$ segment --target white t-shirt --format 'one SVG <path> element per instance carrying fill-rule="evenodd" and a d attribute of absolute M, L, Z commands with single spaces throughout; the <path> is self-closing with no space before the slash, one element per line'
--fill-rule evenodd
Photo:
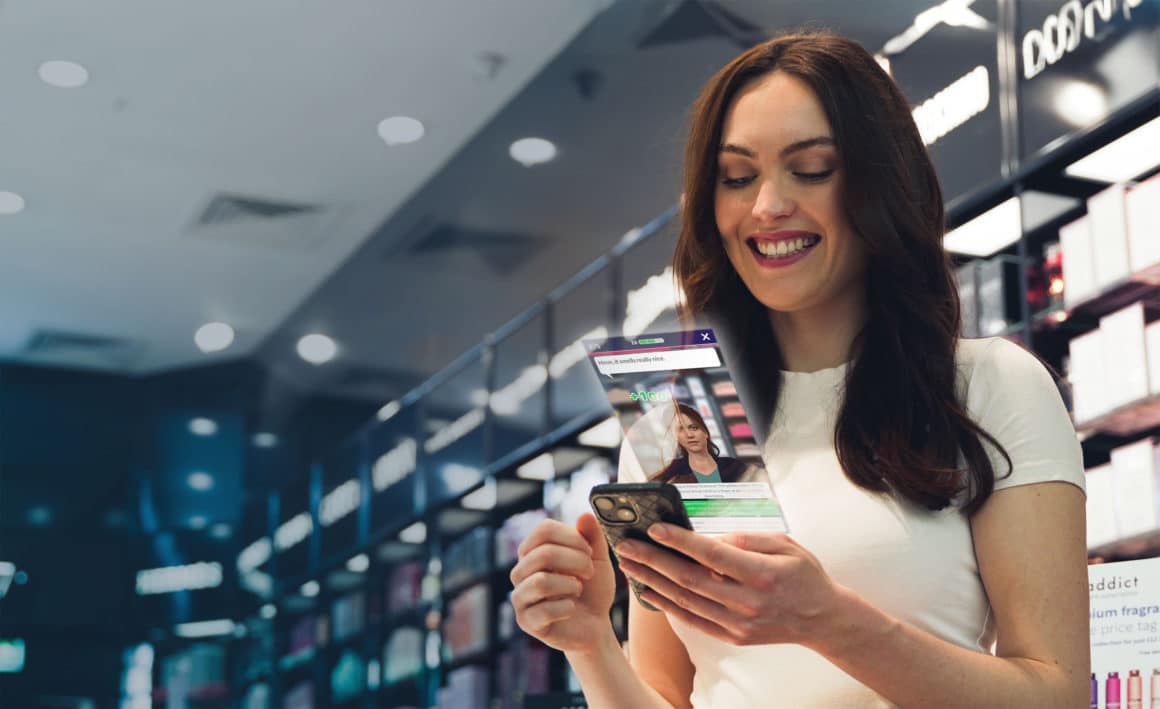
<path fill-rule="evenodd" d="M 763 456 L 792 537 L 814 554 L 833 579 L 890 615 L 964 648 L 989 653 L 995 639 L 995 628 L 977 564 L 968 519 L 954 507 L 937 512 L 861 489 L 844 477 L 833 446 L 833 433 L 846 369 L 845 365 L 812 373 L 785 373 L 780 400 Z M 1080 446 L 1072 423 L 1050 374 L 1032 355 L 1005 339 L 961 340 L 958 349 L 959 392 L 974 420 L 1002 444 L 1015 464 L 1011 476 L 1001 477 L 1008 469 L 1005 460 L 986 443 L 996 475 L 995 494 L 1008 487 L 1050 481 L 1066 481 L 1084 489 L 1084 473 Z M 736 647 L 669 619 L 696 669 L 691 699 L 694 707 L 879 708 L 894 705 L 811 650 L 795 644 Z M 645 475 L 626 445 L 621 450 L 619 480 L 642 481 Z"/>

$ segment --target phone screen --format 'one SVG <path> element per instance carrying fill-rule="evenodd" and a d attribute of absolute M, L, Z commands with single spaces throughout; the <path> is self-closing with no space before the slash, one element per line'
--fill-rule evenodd
<path fill-rule="evenodd" d="M 789 531 L 765 468 L 758 443 L 725 363 L 713 329 L 703 329 L 584 341 L 587 353 L 624 432 L 626 446 L 639 465 L 638 477 L 622 468 L 619 482 L 664 482 L 676 485 L 695 532 L 718 535 L 734 531 Z"/>

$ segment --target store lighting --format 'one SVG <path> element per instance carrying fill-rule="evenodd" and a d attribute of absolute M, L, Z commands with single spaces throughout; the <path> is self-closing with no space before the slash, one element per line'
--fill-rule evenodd
<path fill-rule="evenodd" d="M 364 573 L 369 569 L 370 561 L 368 555 L 364 554 L 360 554 L 346 561 L 346 568 L 353 573 Z"/>
<path fill-rule="evenodd" d="M 375 491 L 380 492 L 385 490 L 404 479 L 409 475 L 414 472 L 417 466 L 417 442 L 412 438 L 405 438 L 400 443 L 377 459 L 372 468 L 372 484 Z"/>
<path fill-rule="evenodd" d="M 16 567 L 12 562 L 4 561 L 0 561 L 0 599 L 4 598 L 16 574 Z"/>
<path fill-rule="evenodd" d="M 300 588 L 300 592 L 304 597 L 311 598 L 317 597 L 320 592 L 320 584 L 316 581 L 312 580 L 303 584 Z"/>
<path fill-rule="evenodd" d="M 332 360 L 337 355 L 337 345 L 333 339 L 325 335 L 319 334 L 310 334 L 301 338 L 297 344 L 297 352 L 302 359 L 314 365 L 322 365 Z"/>
<path fill-rule="evenodd" d="M 272 448 L 278 445 L 278 439 L 275 434 L 267 432 L 259 432 L 254 435 L 252 439 L 253 445 L 260 448 Z"/>
<path fill-rule="evenodd" d="M 187 483 L 190 488 L 199 491 L 208 491 L 214 487 L 214 479 L 210 474 L 203 471 L 198 471 L 190 474 L 187 478 Z"/>
<path fill-rule="evenodd" d="M 4 191 L 0 191 L 0 215 L 13 215 L 19 213 L 25 209 L 25 200 L 19 195 L 12 192 Z"/>
<path fill-rule="evenodd" d="M 232 635 L 236 629 L 233 620 L 223 619 L 221 620 L 203 621 L 180 624 L 175 627 L 175 633 L 178 637 L 187 638 L 199 638 Z"/>
<path fill-rule="evenodd" d="M 384 422 L 392 418 L 401 410 L 401 404 L 397 401 L 390 401 L 378 410 L 376 417 L 380 422 Z"/>
<path fill-rule="evenodd" d="M 548 370 L 550 378 L 557 379 L 562 377 L 574 366 L 584 361 L 587 357 L 587 350 L 584 343 L 585 340 L 607 339 L 608 331 L 603 325 L 584 334 L 558 352 L 549 360 Z"/>
<path fill-rule="evenodd" d="M 512 143 L 509 149 L 509 153 L 512 158 L 526 167 L 530 167 L 551 161 L 557 156 L 557 147 L 549 141 L 541 138 L 530 137 L 518 140 Z"/>
<path fill-rule="evenodd" d="M 248 572 L 258 568 L 272 557 L 272 545 L 269 538 L 264 537 L 248 545 L 238 556 L 236 564 L 240 572 Z"/>
<path fill-rule="evenodd" d="M 1092 82 L 1075 79 L 1070 79 L 1058 86 L 1052 94 L 1052 107 L 1058 117 L 1075 127 L 1082 128 L 1092 125 L 1109 113 L 1107 93 L 1102 87 Z"/>
<path fill-rule="evenodd" d="M 410 544 L 421 544 L 426 541 L 427 531 L 425 523 L 421 522 L 417 522 L 400 531 L 397 538 L 402 542 Z"/>
<path fill-rule="evenodd" d="M 276 617 L 277 613 L 277 609 L 275 605 L 271 603 L 266 603 L 259 610 L 259 614 L 262 619 L 270 620 Z"/>
<path fill-rule="evenodd" d="M 378 124 L 377 131 L 380 138 L 389 146 L 393 146 L 417 142 L 425 136 L 425 128 L 422 122 L 408 116 L 394 116 L 383 120 Z"/>
<path fill-rule="evenodd" d="M 45 526 L 51 523 L 52 519 L 52 513 L 47 507 L 41 506 L 37 506 L 30 509 L 27 514 L 27 518 L 29 523 L 35 526 Z"/>
<path fill-rule="evenodd" d="M 481 407 L 468 412 L 455 421 L 441 428 L 431 437 L 424 442 L 424 449 L 429 454 L 434 454 L 462 438 L 485 422 L 486 410 Z"/>
<path fill-rule="evenodd" d="M 622 437 L 622 432 L 618 420 L 613 416 L 579 434 L 578 441 L 581 445 L 612 449 L 617 448 L 620 444 Z"/>
<path fill-rule="evenodd" d="M 475 484 L 483 475 L 483 471 L 476 467 L 457 463 L 449 463 L 441 466 L 439 473 L 446 488 L 452 491 L 461 491 Z"/>
<path fill-rule="evenodd" d="M 496 481 L 490 477 L 484 480 L 483 486 L 473 492 L 466 495 L 461 499 L 460 504 L 464 509 L 482 511 L 486 511 L 494 509 L 497 503 L 498 498 Z"/>
<path fill-rule="evenodd" d="M 218 430 L 218 426 L 216 422 L 211 419 L 201 417 L 193 419 L 189 425 L 189 429 L 194 435 L 203 436 L 212 436 L 216 434 Z"/>
<path fill-rule="evenodd" d="M 52 86 L 60 88 L 78 88 L 84 86 L 89 81 L 89 72 L 85 67 L 75 62 L 60 60 L 45 61 L 39 68 L 38 73 L 42 81 Z"/>
<path fill-rule="evenodd" d="M 486 406 L 489 400 L 489 395 L 486 389 L 482 388 L 477 388 L 469 393 L 469 400 L 474 407 Z"/>
<path fill-rule="evenodd" d="M 204 529 L 208 524 L 208 519 L 204 516 L 200 515 L 197 515 L 190 517 L 189 522 L 190 529 L 198 530 Z"/>
<path fill-rule="evenodd" d="M 490 396 L 490 406 L 493 412 L 502 416 L 513 416 L 518 414 L 523 403 L 541 390 L 548 379 L 548 369 L 542 365 L 533 365 L 524 368 L 514 380 Z"/>
<path fill-rule="evenodd" d="M 948 233 L 944 237 L 944 246 L 947 251 L 970 256 L 987 257 L 1019 241 L 1022 235 L 1022 215 L 1019 197 L 1013 197 L 969 221 Z"/>
<path fill-rule="evenodd" d="M 319 519 L 322 526 L 329 527 L 357 510 L 361 502 L 361 487 L 358 479 L 351 479 L 341 484 L 322 498 L 319 514 Z"/>
<path fill-rule="evenodd" d="M 313 521 L 309 513 L 303 512 L 292 517 L 276 529 L 274 543 L 277 550 L 284 551 L 296 545 L 306 539 L 313 530 Z"/>
<path fill-rule="evenodd" d="M 235 331 L 230 325 L 220 322 L 211 322 L 203 325 L 197 329 L 194 335 L 195 344 L 202 352 L 208 354 L 222 351 L 229 348 L 235 340 Z"/>
<path fill-rule="evenodd" d="M 220 540 L 228 539 L 232 533 L 232 529 L 230 525 L 225 523 L 217 523 L 211 528 L 210 533 L 213 538 Z"/>
<path fill-rule="evenodd" d="M 152 595 L 199 589 L 215 588 L 221 585 L 223 578 L 222 568 L 219 562 L 199 562 L 192 564 L 148 569 L 139 571 L 136 576 L 136 594 L 141 595 Z"/>
<path fill-rule="evenodd" d="M 1124 182 L 1133 179 L 1154 168 L 1160 160 L 1160 116 L 1118 138 L 1065 168 L 1064 173 L 1076 177 L 1111 183 Z"/>
<path fill-rule="evenodd" d="M 633 337 L 642 333 L 663 313 L 670 310 L 675 310 L 685 302 L 683 291 L 678 287 L 672 267 L 668 265 L 663 272 L 652 276 L 640 288 L 627 292 L 625 321 L 622 329 L 624 337 Z"/>
<path fill-rule="evenodd" d="M 556 476 L 556 472 L 553 458 L 551 453 L 544 453 L 519 466 L 516 470 L 516 476 L 523 479 L 534 480 L 551 480 Z"/>

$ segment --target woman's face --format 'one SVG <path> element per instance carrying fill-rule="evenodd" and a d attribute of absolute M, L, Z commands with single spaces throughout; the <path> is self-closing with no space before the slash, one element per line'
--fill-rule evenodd
<path fill-rule="evenodd" d="M 703 428 L 692 418 L 684 414 L 680 414 L 678 418 L 679 422 L 678 433 L 678 441 L 687 453 L 702 453 L 707 451 L 708 432 Z"/>
<path fill-rule="evenodd" d="M 728 258 L 752 295 L 770 310 L 786 312 L 803 311 L 852 296 L 861 297 L 866 258 L 863 244 L 847 222 L 841 199 L 843 178 L 842 162 L 822 106 L 808 85 L 786 74 L 777 71 L 756 79 L 741 90 L 727 109 L 719 154 L 715 204 L 716 221 Z"/>

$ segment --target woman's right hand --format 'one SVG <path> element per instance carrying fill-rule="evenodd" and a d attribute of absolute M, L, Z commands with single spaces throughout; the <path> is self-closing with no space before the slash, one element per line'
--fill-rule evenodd
<path fill-rule="evenodd" d="M 615 592 L 615 580 L 606 542 L 593 515 L 586 513 L 579 520 L 575 529 L 555 520 L 547 520 L 539 524 L 519 548 L 519 560 L 510 575 L 514 590 L 511 598 L 517 622 L 524 631 L 553 648 L 567 652 L 588 652 L 596 650 L 612 631 L 609 615 Z"/>

